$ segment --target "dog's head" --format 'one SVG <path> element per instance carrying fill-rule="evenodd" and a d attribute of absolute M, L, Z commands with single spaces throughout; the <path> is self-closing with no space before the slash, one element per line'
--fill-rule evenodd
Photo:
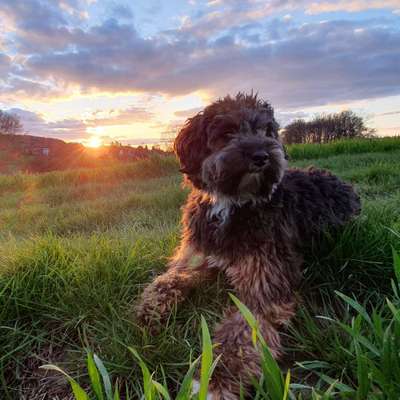
<path fill-rule="evenodd" d="M 177 136 L 174 145 L 175 151 L 180 160 L 181 169 L 194 186 L 210 193 L 244 198 L 270 195 L 275 185 L 279 183 L 282 178 L 287 165 L 284 149 L 278 138 L 278 125 L 274 118 L 273 108 L 266 102 L 258 99 L 256 95 L 245 95 L 240 93 L 234 98 L 228 96 L 209 105 L 204 110 L 188 120 Z"/>

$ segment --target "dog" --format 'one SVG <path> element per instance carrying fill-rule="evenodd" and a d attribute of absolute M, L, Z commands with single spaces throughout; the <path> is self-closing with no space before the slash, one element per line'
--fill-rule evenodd
<path fill-rule="evenodd" d="M 290 321 L 296 310 L 296 294 L 302 274 L 302 248 L 326 230 L 342 226 L 360 212 L 360 199 L 352 187 L 327 171 L 315 169 L 288 169 L 286 152 L 278 136 L 278 126 L 271 105 L 252 94 L 239 93 L 234 97 L 228 96 L 213 103 L 187 121 L 177 136 L 174 145 L 184 175 L 192 190 L 183 209 L 183 227 L 182 240 L 165 273 L 158 277 L 144 290 L 137 312 L 142 323 L 155 329 L 165 322 L 174 306 L 183 301 L 191 289 L 214 279 L 218 272 L 222 272 L 240 299 L 253 313 L 274 357 L 278 358 L 281 353 L 279 330 Z M 208 399 L 239 400 L 241 390 L 248 393 L 253 377 L 260 377 L 260 355 L 253 345 L 249 326 L 236 308 L 230 307 L 224 314 L 224 318 L 214 332 L 215 354 L 221 356 L 210 383 Z"/>

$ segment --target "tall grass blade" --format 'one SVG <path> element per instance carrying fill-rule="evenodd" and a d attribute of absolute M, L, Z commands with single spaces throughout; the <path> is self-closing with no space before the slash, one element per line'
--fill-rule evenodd
<path fill-rule="evenodd" d="M 258 322 L 247 306 L 246 306 L 237 298 L 233 295 L 229 294 L 232 300 L 238 308 L 240 312 L 247 322 L 252 330 L 256 332 L 256 336 L 262 347 L 262 367 L 266 380 L 266 384 L 274 399 L 282 399 L 284 395 L 284 382 L 283 375 L 266 342 L 259 329 Z"/>
<path fill-rule="evenodd" d="M 259 329 L 259 328 L 258 322 L 252 313 L 248 308 L 248 307 L 241 302 L 237 297 L 230 293 L 229 294 L 229 295 L 231 299 L 239 310 L 241 314 L 245 319 L 248 324 L 252 330 L 252 334 L 253 344 L 256 345 L 256 340 L 257 336 L 263 346 L 266 346 L 266 343 L 264 339 L 261 335 L 258 335 Z"/>
<path fill-rule="evenodd" d="M 207 324 L 203 316 L 201 318 L 202 342 L 201 369 L 200 374 L 200 381 L 199 400 L 206 400 L 207 398 L 208 388 L 209 382 L 214 365 L 213 367 L 213 357 L 212 344 L 210 335 Z"/>
<path fill-rule="evenodd" d="M 286 376 L 284 386 L 284 391 L 282 400 L 287 400 L 289 393 L 290 383 L 291 377 L 290 370 L 288 370 Z"/>
<path fill-rule="evenodd" d="M 152 383 L 153 385 L 160 394 L 161 394 L 164 399 L 165 400 L 171 400 L 171 398 L 169 394 L 167 389 L 162 385 L 159 382 L 152 380 Z"/>
<path fill-rule="evenodd" d="M 396 306 L 388 299 L 386 299 L 386 301 L 388 305 L 389 308 L 393 314 L 394 317 L 397 322 L 400 323 L 400 309 L 396 308 Z"/>
<path fill-rule="evenodd" d="M 87 362 L 88 372 L 91 384 L 91 385 L 96 396 L 97 400 L 102 400 L 104 399 L 103 392 L 100 380 L 100 375 L 96 366 L 92 355 L 88 350 L 87 355 Z"/>
<path fill-rule="evenodd" d="M 370 326 L 373 327 L 373 325 L 370 317 L 368 313 L 364 307 L 356 301 L 352 299 L 344 294 L 337 291 L 334 292 L 341 298 L 354 309 L 363 317 L 365 321 L 367 321 Z"/>
<path fill-rule="evenodd" d="M 120 387 L 116 386 L 114 391 L 114 395 L 113 400 L 120 400 L 120 397 L 119 388 Z"/>
<path fill-rule="evenodd" d="M 368 366 L 366 357 L 362 354 L 360 346 L 358 342 L 354 340 L 354 345 L 356 354 L 357 364 L 357 378 L 358 384 L 356 396 L 357 400 L 362 400 L 366 399 L 369 392 L 370 386 L 370 380 L 368 376 Z"/>
<path fill-rule="evenodd" d="M 400 256 L 396 251 L 392 245 L 392 251 L 394 270 L 397 282 L 397 284 L 399 284 L 400 286 Z"/>
<path fill-rule="evenodd" d="M 200 360 L 200 356 L 191 364 L 183 380 L 180 388 L 175 400 L 185 400 L 189 397 L 192 390 L 193 375 Z"/>
<path fill-rule="evenodd" d="M 147 400 L 153 400 L 154 396 L 154 387 L 152 377 L 148 368 L 145 363 L 140 356 L 138 352 L 134 348 L 130 347 L 127 347 L 137 360 L 142 371 L 143 381 L 143 386 L 145 398 Z"/>
<path fill-rule="evenodd" d="M 102 377 L 104 389 L 105 391 L 107 400 L 113 400 L 113 396 L 111 382 L 108 372 L 103 363 L 101 359 L 95 354 L 94 353 L 93 358 L 95 363 Z"/>
<path fill-rule="evenodd" d="M 361 344 L 367 348 L 375 355 L 379 357 L 381 356 L 381 352 L 377 346 L 375 345 L 369 340 L 358 332 L 354 331 L 352 328 L 347 325 L 340 322 L 336 323 L 347 333 Z"/>

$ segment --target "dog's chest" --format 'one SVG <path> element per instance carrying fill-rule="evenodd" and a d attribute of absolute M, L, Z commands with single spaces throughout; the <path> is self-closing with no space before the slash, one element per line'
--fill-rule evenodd
<path fill-rule="evenodd" d="M 189 228 L 191 236 L 191 240 L 201 249 L 207 253 L 217 254 L 225 257 L 232 258 L 257 250 L 271 240 L 273 236 L 274 224 L 270 210 L 255 205 L 247 204 L 241 206 L 207 203 L 203 204 L 199 204 L 193 209 L 189 218 Z"/>

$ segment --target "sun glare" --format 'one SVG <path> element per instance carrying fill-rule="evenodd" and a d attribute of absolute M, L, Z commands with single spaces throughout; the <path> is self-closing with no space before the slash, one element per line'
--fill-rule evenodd
<path fill-rule="evenodd" d="M 101 139 L 102 138 L 97 137 L 93 136 L 95 137 L 91 137 L 87 143 L 86 146 L 92 148 L 99 148 L 103 143 Z"/>

